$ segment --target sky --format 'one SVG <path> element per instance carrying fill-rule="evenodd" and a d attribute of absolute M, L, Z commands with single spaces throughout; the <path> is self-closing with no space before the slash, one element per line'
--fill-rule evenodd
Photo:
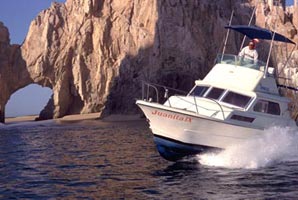
<path fill-rule="evenodd" d="M 286 0 L 286 5 L 293 5 L 294 4 L 294 0 Z"/>
<path fill-rule="evenodd" d="M 63 2 L 64 4 L 65 0 L 0 0 L 0 19 L 9 30 L 10 34 L 10 40 L 11 44 L 22 44 L 28 31 L 31 22 L 38 14 L 38 13 L 47 8 L 49 8 L 52 2 Z M 47 88 L 42 88 L 40 85 L 32 84 L 19 90 L 12 95 L 10 99 L 6 105 L 6 117 L 13 117 L 18 116 L 39 114 L 39 113 L 44 107 L 52 94 L 51 89 Z M 293 0 L 287 0 L 287 5 L 293 5 Z"/>
<path fill-rule="evenodd" d="M 49 8 L 52 2 L 60 2 L 64 3 L 66 1 L 64 0 L 2 0 L 0 2 L 0 19 L 9 30 L 10 34 L 10 40 L 11 44 L 22 44 L 27 34 L 31 21 L 43 10 Z M 38 114 L 44 107 L 47 103 L 52 93 L 51 89 L 47 88 L 42 88 L 40 85 L 32 84 L 19 90 L 12 95 L 10 99 L 6 105 L 5 112 L 6 117 L 11 117 Z"/>

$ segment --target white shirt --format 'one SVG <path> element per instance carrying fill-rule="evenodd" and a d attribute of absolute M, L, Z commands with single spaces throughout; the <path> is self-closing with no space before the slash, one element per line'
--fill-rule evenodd
<path fill-rule="evenodd" d="M 243 48 L 240 52 L 238 56 L 243 57 L 246 59 L 251 59 L 255 61 L 257 61 L 258 57 L 258 53 L 257 53 L 256 49 L 249 49 L 249 47 L 247 46 Z"/>

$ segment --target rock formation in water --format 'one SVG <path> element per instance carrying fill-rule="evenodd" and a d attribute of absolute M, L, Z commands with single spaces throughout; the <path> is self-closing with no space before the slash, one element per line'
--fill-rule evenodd
<path fill-rule="evenodd" d="M 39 119 L 56 118 L 69 114 L 81 113 L 100 112 L 102 116 L 113 113 L 136 113 L 135 98 L 141 97 L 141 80 L 163 84 L 180 89 L 190 89 L 196 79 L 203 78 L 212 66 L 216 54 L 221 50 L 225 33 L 224 27 L 228 22 L 233 8 L 236 13 L 232 24 L 247 24 L 253 9 L 254 1 L 227 0 L 221 1 L 196 0 L 192 1 L 164 0 L 143 0 L 139 1 L 131 0 L 115 0 L 111 1 L 95 0 L 67 0 L 65 4 L 53 3 L 50 8 L 41 12 L 31 24 L 26 38 L 21 47 L 9 45 L 8 33 L 6 28 L 0 28 L 1 52 L 0 63 L 0 91 L 4 91 L 0 96 L 0 109 L 3 119 L 3 108 L 14 91 L 33 82 L 52 89 L 54 95 L 40 115 Z M 239 36 L 235 36 L 235 40 L 228 43 L 229 48 L 234 54 L 241 43 Z M 258 15 L 256 19 L 268 23 L 270 13 Z M 17 75 L 19 79 L 1 77 L 11 77 Z"/>
<path fill-rule="evenodd" d="M 22 58 L 20 49 L 20 45 L 10 45 L 9 33 L 7 28 L 0 21 L 0 122 L 4 122 L 5 112 L 5 106 L 11 95 L 19 89 L 24 87 L 33 82 L 33 81 L 30 77 L 30 75 L 27 70 L 25 61 Z"/>
<path fill-rule="evenodd" d="M 80 113 L 101 112 L 105 107 L 108 96 L 114 83 L 116 83 L 120 73 L 124 70 L 125 76 L 130 76 L 134 69 L 127 64 L 127 60 L 130 60 L 138 54 L 140 50 L 148 48 L 154 42 L 154 36 L 155 24 L 157 15 L 155 2 L 150 0 L 141 2 L 129 1 L 103 1 L 99 0 L 87 1 L 68 0 L 65 4 L 53 3 L 50 8 L 40 13 L 32 23 L 25 41 L 21 48 L 23 56 L 26 61 L 29 72 L 36 83 L 52 88 L 53 92 L 53 116 L 39 116 L 42 118 L 52 117 L 56 118 L 69 114 Z M 132 90 L 121 90 L 117 92 L 119 96 L 126 94 L 132 94 Z M 125 98 L 121 99 L 117 104 L 124 104 L 127 99 Z M 127 69 L 121 69 L 123 65 Z"/>

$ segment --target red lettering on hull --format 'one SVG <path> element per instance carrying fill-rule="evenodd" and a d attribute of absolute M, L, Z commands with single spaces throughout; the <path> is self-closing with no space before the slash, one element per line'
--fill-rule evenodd
<path fill-rule="evenodd" d="M 187 122 L 190 123 L 192 122 L 192 118 L 190 117 L 177 114 L 173 114 L 160 111 L 156 110 L 155 110 L 150 114 L 154 115 L 158 115 L 157 116 L 170 119 L 174 120 Z"/>

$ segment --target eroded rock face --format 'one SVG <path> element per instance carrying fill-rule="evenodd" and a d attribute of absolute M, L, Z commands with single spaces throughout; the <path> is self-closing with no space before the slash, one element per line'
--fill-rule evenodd
<path fill-rule="evenodd" d="M 29 72 L 34 81 L 38 83 L 53 89 L 54 118 L 75 113 L 103 112 L 103 114 L 136 112 L 137 109 L 133 99 L 141 96 L 141 80 L 157 82 L 184 89 L 189 89 L 196 78 L 202 77 L 207 73 L 222 42 L 224 35 L 223 28 L 227 23 L 231 13 L 232 5 L 236 4 L 238 14 L 245 17 L 237 18 L 240 23 L 246 20 L 251 10 L 250 6 L 238 2 L 224 1 L 219 2 L 201 1 L 177 1 L 171 0 L 163 1 L 141 0 L 143 1 L 127 0 L 124 4 L 122 0 L 108 1 L 94 0 L 90 1 L 67 0 L 65 4 L 54 3 L 50 8 L 40 13 L 31 24 L 28 35 L 21 49 Z"/>
<path fill-rule="evenodd" d="M 136 113 L 135 98 L 141 97 L 141 80 L 168 85 L 178 89 L 189 90 L 195 80 L 204 77 L 212 67 L 216 54 L 221 51 L 226 31 L 223 27 L 228 24 L 232 9 L 236 13 L 232 24 L 248 24 L 255 1 L 230 0 L 220 1 L 199 0 L 189 1 L 167 0 L 160 1 L 156 0 L 111 0 L 67 0 L 65 4 L 53 3 L 50 8 L 41 12 L 31 24 L 26 38 L 21 48 L 15 46 L 15 52 L 13 57 L 6 53 L 1 61 L 10 58 L 15 62 L 22 62 L 17 66 L 23 69 L 24 85 L 16 84 L 15 89 L 6 89 L 6 96 L 1 96 L 0 102 L 3 107 L 13 91 L 33 82 L 53 89 L 53 95 L 45 110 L 41 112 L 40 119 L 61 117 L 68 114 L 100 112 L 102 116 L 113 113 Z M 270 24 L 270 12 L 264 14 L 263 6 L 256 16 L 256 21 L 264 25 Z M 238 35 L 231 35 L 236 39 L 228 42 L 230 53 L 237 53 L 241 41 Z M 13 83 L 8 82 L 0 77 L 0 81 L 12 88 Z M 13 64 L 7 67 L 1 72 L 1 76 L 9 71 Z M 5 40 L 5 48 L 10 49 L 9 41 Z M 0 34 L 0 38 L 8 38 L 4 35 Z"/>
<path fill-rule="evenodd" d="M 262 27 L 266 27 L 279 33 L 286 36 L 297 44 L 298 42 L 298 36 L 297 32 L 298 24 L 298 5 L 293 6 L 286 9 L 280 6 L 269 7 L 270 9 L 265 9 L 264 5 L 259 4 L 257 8 L 256 20 L 256 24 Z M 297 89 L 298 83 L 298 72 L 297 68 L 298 64 L 298 51 L 295 45 L 283 43 L 279 43 L 274 46 L 271 57 L 272 66 L 276 66 L 276 75 L 281 78 L 278 78 L 279 84 L 292 87 Z M 292 116 L 297 122 L 298 118 L 298 109 L 297 92 L 283 89 L 282 92 L 293 100 L 292 105 Z M 267 46 L 267 52 L 269 47 Z"/>
<path fill-rule="evenodd" d="M 136 112 L 135 102 L 134 98 L 141 97 L 141 80 L 165 85 L 183 90 L 188 90 L 193 86 L 194 81 L 205 76 L 211 68 L 217 53 L 222 49 L 223 40 L 226 32 L 223 26 L 227 25 L 234 5 L 236 5 L 235 14 L 242 17 L 234 18 L 234 23 L 247 23 L 251 9 L 247 4 L 241 4 L 237 1 L 178 1 L 168 0 L 166 1 L 156 1 L 156 7 L 155 15 L 158 15 L 155 28 L 151 32 L 154 37 L 153 44 L 139 50 L 138 54 L 134 56 L 128 56 L 121 62 L 119 75 L 113 84 L 106 106 L 105 114 L 113 112 Z M 230 41 L 229 46 L 234 51 L 236 51 L 236 43 Z"/>
<path fill-rule="evenodd" d="M 296 0 L 297 3 L 295 4 L 294 5 L 291 10 L 292 12 L 293 25 L 297 28 L 298 28 L 298 3 Z"/>
<path fill-rule="evenodd" d="M 53 3 L 51 7 L 43 12 L 32 22 L 27 36 L 22 48 L 24 58 L 27 62 L 27 66 L 30 73 L 35 82 L 49 87 L 53 89 L 53 99 L 54 107 L 53 118 L 61 117 L 67 114 L 82 113 L 99 112 L 103 110 L 114 79 L 119 76 L 120 65 L 127 57 L 137 55 L 139 49 L 146 48 L 153 43 L 155 24 L 157 16 L 155 2 L 150 0 L 142 1 L 142 3 L 135 3 L 135 1 L 127 1 L 124 3 L 121 1 L 104 1 L 98 0 L 90 1 L 81 1 L 69 0 L 64 4 Z"/>
<path fill-rule="evenodd" d="M 11 95 L 16 91 L 21 88 L 26 86 L 33 82 L 26 68 L 25 62 L 22 58 L 20 49 L 20 45 L 10 45 L 9 33 L 7 29 L 1 21 L 0 24 L 0 122 L 4 122 L 5 114 L 5 106 Z"/>

